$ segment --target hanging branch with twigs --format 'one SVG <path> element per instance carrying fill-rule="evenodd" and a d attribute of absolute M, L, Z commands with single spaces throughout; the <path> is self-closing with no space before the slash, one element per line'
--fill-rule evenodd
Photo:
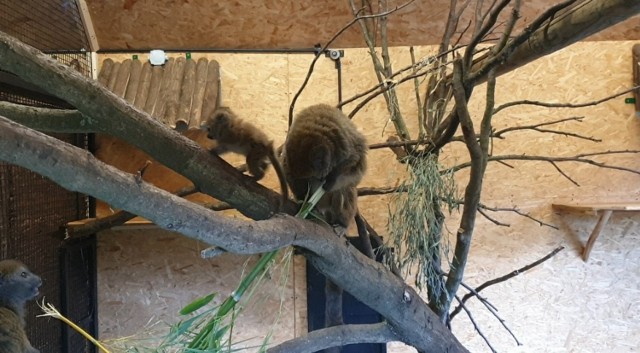
<path fill-rule="evenodd" d="M 320 57 L 338 37 L 354 24 L 361 20 L 371 19 L 379 17 L 385 17 L 392 13 L 401 10 L 410 4 L 415 0 L 411 0 L 390 10 L 375 14 L 362 15 L 362 9 L 358 10 L 354 15 L 354 18 L 348 24 L 343 27 L 324 45 L 319 49 L 311 63 L 306 76 L 302 84 L 294 96 L 289 108 L 288 121 L 288 126 L 291 126 L 293 119 L 293 114 L 297 100 L 306 87 L 311 77 L 316 63 Z"/>
<path fill-rule="evenodd" d="M 387 26 L 388 14 L 377 17 L 379 22 L 366 21 L 371 17 L 358 19 L 358 21 L 366 44 L 368 48 L 378 82 L 383 87 L 390 86 L 382 93 L 390 116 L 390 120 L 394 125 L 397 133 L 403 139 L 410 139 L 410 135 L 408 129 L 400 112 L 398 99 L 391 77 L 393 73 L 389 52 Z M 349 0 L 350 8 L 356 18 L 361 10 L 372 12 L 374 7 L 370 0 L 363 0 L 361 9 L 357 7 L 354 0 Z M 388 12 L 388 0 L 380 0 L 378 3 L 379 11 Z M 380 37 L 381 59 L 376 52 L 376 40 L 378 33 Z"/>

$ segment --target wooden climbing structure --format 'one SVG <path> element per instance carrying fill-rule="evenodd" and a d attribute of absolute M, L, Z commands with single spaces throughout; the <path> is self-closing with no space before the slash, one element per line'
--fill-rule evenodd
<path fill-rule="evenodd" d="M 153 66 L 148 62 L 144 63 L 137 59 L 127 59 L 121 62 L 115 62 L 111 59 L 105 59 L 97 79 L 105 86 L 111 91 L 136 107 L 143 110 L 162 123 L 180 132 L 199 128 L 201 120 L 213 112 L 219 102 L 220 84 L 220 67 L 217 61 L 201 58 L 196 61 L 189 58 L 169 58 L 165 65 L 159 66 Z"/>

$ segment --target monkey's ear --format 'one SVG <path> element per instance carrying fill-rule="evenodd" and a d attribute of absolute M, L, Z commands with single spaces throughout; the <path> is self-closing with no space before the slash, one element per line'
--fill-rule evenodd
<path fill-rule="evenodd" d="M 331 155 L 330 151 L 328 147 L 324 145 L 314 145 L 309 152 L 309 161 L 313 169 L 320 172 L 324 177 L 329 171 L 330 167 Z"/>

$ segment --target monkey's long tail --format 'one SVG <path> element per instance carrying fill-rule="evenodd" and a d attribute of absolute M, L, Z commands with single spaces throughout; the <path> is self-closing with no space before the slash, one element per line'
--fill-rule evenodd
<path fill-rule="evenodd" d="M 282 196 L 280 201 L 279 210 L 281 212 L 285 204 L 289 200 L 288 193 L 288 188 L 285 176 L 284 171 L 280 162 L 276 157 L 273 149 L 269 156 L 270 161 L 274 168 L 278 177 L 280 184 Z"/>

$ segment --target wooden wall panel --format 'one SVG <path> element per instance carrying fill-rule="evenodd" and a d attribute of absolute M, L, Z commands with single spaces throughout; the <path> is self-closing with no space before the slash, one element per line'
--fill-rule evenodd
<path fill-rule="evenodd" d="M 347 0 L 303 1 L 278 0 L 250 1 L 166 0 L 162 1 L 142 0 L 87 0 L 101 50 L 149 49 L 154 48 L 170 49 L 251 48 L 310 48 L 319 43 L 325 43 L 340 29 L 352 19 Z M 393 46 L 414 45 L 430 45 L 439 43 L 448 12 L 449 0 L 417 0 L 412 4 L 393 15 L 389 22 L 389 37 Z M 624 40 L 640 39 L 640 17 L 635 17 L 600 34 L 592 36 L 590 40 Z M 544 9 L 558 2 L 554 0 L 523 1 L 521 25 L 525 25 Z M 363 47 L 363 41 L 357 25 L 337 39 L 333 47 Z M 462 18 L 460 23 L 467 23 L 467 18 Z M 405 1 L 396 1 L 391 4 L 401 4 Z"/>
<path fill-rule="evenodd" d="M 640 214 L 614 215 L 596 244 L 588 264 L 580 259 L 580 250 L 595 222 L 593 217 L 554 214 L 551 202 L 636 201 L 640 200 L 640 176 L 626 172 L 599 169 L 589 165 L 573 163 L 558 164 L 580 187 L 563 178 L 550 164 L 541 162 L 511 162 L 515 169 L 492 162 L 487 169 L 482 201 L 489 206 L 515 207 L 559 228 L 549 228 L 510 212 L 488 213 L 511 227 L 497 226 L 479 215 L 465 281 L 473 287 L 534 261 L 561 244 L 567 249 L 535 269 L 506 282 L 487 289 L 485 294 L 525 346 L 519 347 L 477 300 L 468 302 L 475 318 L 496 348 L 500 352 L 631 352 L 640 340 L 638 295 L 640 288 Z M 215 291 L 227 294 L 237 285 L 237 274 L 243 260 L 229 254 L 205 262 L 197 256 L 204 245 L 161 231 L 106 232 L 99 239 L 100 333 L 104 340 L 136 334 L 148 335 L 144 324 L 157 321 L 176 322 L 176 310 L 196 297 Z M 633 41 L 578 43 L 499 78 L 496 96 L 497 104 L 521 99 L 578 103 L 596 100 L 632 86 L 631 50 Z M 494 154 L 531 154 L 565 156 L 607 150 L 640 150 L 640 120 L 636 118 L 633 104 L 624 104 L 629 94 L 599 105 L 577 109 L 551 109 L 536 107 L 518 107 L 502 111 L 495 117 L 494 128 L 534 124 L 574 116 L 585 116 L 584 122 L 568 122 L 552 127 L 604 140 L 598 143 L 562 135 L 526 131 L 507 134 L 505 140 L 494 140 Z M 307 71 L 312 55 L 206 54 L 221 64 L 223 101 L 235 109 L 238 114 L 261 128 L 279 144 L 284 140 L 289 103 Z M 303 331 L 306 305 L 297 300 L 303 298 L 304 269 L 297 263 L 292 280 L 296 290 L 287 286 L 281 324 L 276 327 L 275 344 Z M 366 50 L 346 50 L 343 62 L 343 86 L 345 99 L 376 84 Z M 312 103 L 336 101 L 336 71 L 332 61 L 322 57 L 297 106 L 299 110 Z M 404 169 L 388 150 L 371 151 L 367 174 L 361 186 L 388 186 L 403 178 Z M 383 141 L 392 131 L 382 98 L 373 100 L 354 120 L 371 144 Z M 271 327 L 269 318 L 276 316 L 278 305 L 268 304 L 259 312 L 247 311 L 247 317 L 234 330 L 243 338 L 263 337 Z M 360 197 L 359 206 L 366 218 L 384 235 L 391 197 Z M 473 352 L 490 352 L 463 314 L 453 324 L 454 333 Z M 145 174 L 145 180 L 172 191 L 186 182 L 153 164 Z M 399 88 L 399 105 L 410 125 L 415 119 L 415 96 L 410 83 Z M 640 170 L 640 157 L 636 154 L 595 157 L 600 161 Z M 466 161 L 463 145 L 457 142 L 443 153 L 442 163 L 452 165 Z M 481 116 L 485 88 L 478 87 L 470 104 L 474 120 Z M 392 48 L 393 67 L 400 68 L 410 61 L 407 47 Z M 147 157 L 126 155 L 131 164 L 122 168 L 133 173 L 145 163 Z M 447 229 L 455 236 L 460 212 L 448 215 Z M 389 353 L 407 353 L 416 351 L 391 343 Z M 277 190 L 275 174 L 270 171 L 263 184 Z M 102 158 L 119 153 L 105 142 Z M 458 176 L 460 194 L 465 189 L 465 170 Z M 433 47 L 416 48 L 418 58 L 432 51 Z M 186 135 L 205 145 L 207 137 Z M 276 284 L 267 284 L 263 292 L 273 292 Z M 113 55 L 115 62 L 128 58 L 124 55 Z M 206 55 L 197 53 L 194 60 Z"/>

